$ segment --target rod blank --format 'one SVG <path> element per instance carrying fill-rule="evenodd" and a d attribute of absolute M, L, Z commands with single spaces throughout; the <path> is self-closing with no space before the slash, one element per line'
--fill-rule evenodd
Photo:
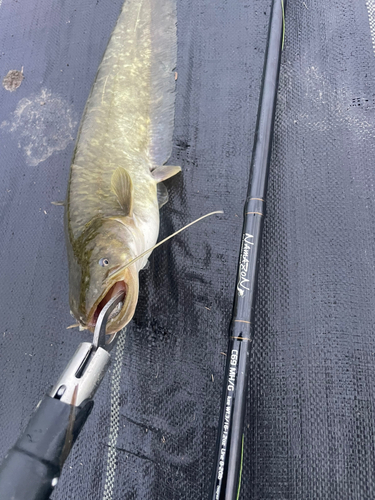
<path fill-rule="evenodd" d="M 283 21 L 285 0 L 273 0 L 272 5 L 259 106 L 252 158 L 250 169 L 249 184 L 244 211 L 244 219 L 232 318 L 229 333 L 229 341 L 220 416 L 214 470 L 209 500 L 236 500 L 238 495 L 241 464 L 244 420 L 251 341 L 252 339 L 260 254 L 264 222 L 265 208 L 276 104 L 284 25 Z"/>

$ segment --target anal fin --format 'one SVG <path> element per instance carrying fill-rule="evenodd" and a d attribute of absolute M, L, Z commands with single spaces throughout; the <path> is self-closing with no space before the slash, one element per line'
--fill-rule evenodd
<path fill-rule="evenodd" d="M 159 209 L 167 203 L 169 199 L 169 196 L 168 191 L 165 185 L 161 182 L 157 184 L 157 196 Z"/>

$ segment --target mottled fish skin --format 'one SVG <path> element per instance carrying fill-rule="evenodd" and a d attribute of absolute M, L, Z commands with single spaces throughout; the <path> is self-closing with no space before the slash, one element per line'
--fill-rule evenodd
<path fill-rule="evenodd" d="M 115 284 L 121 282 L 126 290 L 126 298 L 122 311 L 108 323 L 107 334 L 117 331 L 128 323 L 133 315 L 138 297 L 138 272 L 146 265 L 148 254 L 122 271 L 124 265 L 156 243 L 159 230 L 159 209 L 157 197 L 157 183 L 179 172 L 179 167 L 162 167 L 171 154 L 174 113 L 174 71 L 176 64 L 176 9 L 174 0 L 126 0 L 102 60 L 83 115 L 71 166 L 65 213 L 65 222 L 69 267 L 70 309 L 82 326 L 93 330 L 92 316 L 98 305 Z"/>

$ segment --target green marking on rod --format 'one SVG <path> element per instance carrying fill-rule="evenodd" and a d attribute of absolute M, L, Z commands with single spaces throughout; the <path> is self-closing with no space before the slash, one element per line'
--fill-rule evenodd
<path fill-rule="evenodd" d="M 243 433 L 242 440 L 241 458 L 240 470 L 239 481 L 237 495 L 236 500 L 240 500 L 239 499 L 241 484 L 242 472 L 243 464 L 243 460 L 244 442 L 244 435 Z"/>
<path fill-rule="evenodd" d="M 281 0 L 282 10 L 283 26 L 282 43 L 282 50 L 284 49 L 285 31 L 285 17 L 284 2 L 285 1 Z"/>

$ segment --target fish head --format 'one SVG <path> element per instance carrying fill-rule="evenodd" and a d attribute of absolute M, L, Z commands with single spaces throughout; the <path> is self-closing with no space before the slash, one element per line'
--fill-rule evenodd
<path fill-rule="evenodd" d="M 118 331 L 130 322 L 134 314 L 138 298 L 139 283 L 138 276 L 138 270 L 135 263 L 127 266 L 136 256 L 136 252 L 131 228 L 127 230 L 115 220 L 104 220 L 98 219 L 92 223 L 76 242 L 73 249 L 74 259 L 69 259 L 72 264 L 69 271 L 71 311 L 83 329 L 95 330 L 96 322 L 101 311 L 110 299 L 120 291 L 124 291 L 125 295 L 123 299 L 112 313 L 107 324 L 106 334 L 111 334 Z"/>

